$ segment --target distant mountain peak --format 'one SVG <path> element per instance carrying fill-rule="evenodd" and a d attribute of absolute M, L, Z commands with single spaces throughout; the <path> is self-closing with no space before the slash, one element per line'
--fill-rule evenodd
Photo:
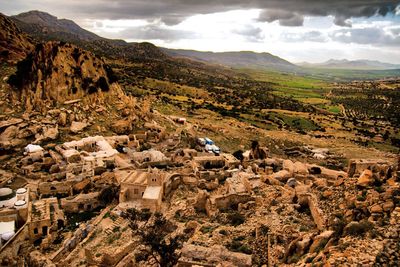
<path fill-rule="evenodd" d="M 27 20 L 24 21 L 28 23 L 32 22 L 37 23 L 43 22 L 42 23 L 54 22 L 58 20 L 59 19 L 55 16 L 48 13 L 37 10 L 32 10 L 30 11 L 21 13 L 12 17 L 18 18 L 22 18 Z"/>
<path fill-rule="evenodd" d="M 18 27 L 27 32 L 31 32 L 34 31 L 38 32 L 42 31 L 44 35 L 45 34 L 51 33 L 60 35 L 66 38 L 71 38 L 68 36 L 73 35 L 82 40 L 98 40 L 102 38 L 93 33 L 82 28 L 72 20 L 64 19 L 59 19 L 55 16 L 48 13 L 36 10 L 33 10 L 9 17 L 16 23 Z M 45 31 L 42 29 L 39 27 L 45 27 Z"/>

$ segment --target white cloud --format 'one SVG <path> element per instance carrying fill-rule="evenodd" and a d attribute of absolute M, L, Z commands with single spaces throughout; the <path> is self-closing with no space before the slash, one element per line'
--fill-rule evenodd
<path fill-rule="evenodd" d="M 171 48 L 190 49 L 205 51 L 235 51 L 252 50 L 258 52 L 269 52 L 294 62 L 306 61 L 313 62 L 319 62 L 333 58 L 339 58 L 358 59 L 363 58 L 379 60 L 384 60 L 397 64 L 400 60 L 400 49 L 393 45 L 395 35 L 398 36 L 400 27 L 399 22 L 381 19 L 353 19 L 351 28 L 343 28 L 334 24 L 334 16 L 320 17 L 305 17 L 303 27 L 289 27 L 281 26 L 278 20 L 270 23 L 258 21 L 261 10 L 257 9 L 249 10 L 239 10 L 201 15 L 196 15 L 189 17 L 177 25 L 167 25 L 159 20 L 152 21 L 140 20 L 91 20 L 87 29 L 94 31 L 100 35 L 111 38 L 119 38 L 131 41 L 151 41 L 157 45 Z"/>

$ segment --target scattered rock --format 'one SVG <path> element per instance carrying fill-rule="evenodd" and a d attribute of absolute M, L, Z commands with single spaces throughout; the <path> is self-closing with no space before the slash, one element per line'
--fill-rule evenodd
<path fill-rule="evenodd" d="M 84 122 L 80 122 L 74 121 L 71 123 L 70 130 L 70 131 L 74 133 L 78 133 L 84 129 L 88 126 L 88 124 Z"/>
<path fill-rule="evenodd" d="M 357 185 L 362 187 L 366 187 L 371 185 L 374 181 L 372 171 L 367 169 L 365 170 L 364 170 L 360 176 L 357 181 Z"/>
<path fill-rule="evenodd" d="M 313 238 L 313 242 L 309 250 L 310 253 L 317 252 L 320 250 L 322 250 L 328 242 L 334 233 L 334 231 L 328 230 L 329 231 L 325 231 L 318 235 Z"/>
<path fill-rule="evenodd" d="M 126 134 L 132 131 L 132 122 L 129 120 L 119 120 L 112 124 L 112 131 L 113 131 L 118 134 Z"/>
<path fill-rule="evenodd" d="M 65 112 L 61 112 L 59 115 L 58 120 L 58 124 L 61 126 L 66 126 L 67 124 L 67 114 Z"/>

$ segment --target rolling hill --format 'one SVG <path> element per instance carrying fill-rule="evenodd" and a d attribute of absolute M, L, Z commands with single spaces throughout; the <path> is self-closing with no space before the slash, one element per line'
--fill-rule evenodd
<path fill-rule="evenodd" d="M 190 50 L 185 50 L 169 49 L 163 48 L 162 50 L 166 53 L 171 56 L 185 57 L 206 62 L 223 65 L 236 68 L 247 68 L 266 69 L 270 69 L 284 71 L 294 71 L 298 69 L 297 66 L 277 56 L 273 55 L 269 53 L 257 53 L 250 51 L 228 52 L 205 52 Z"/>

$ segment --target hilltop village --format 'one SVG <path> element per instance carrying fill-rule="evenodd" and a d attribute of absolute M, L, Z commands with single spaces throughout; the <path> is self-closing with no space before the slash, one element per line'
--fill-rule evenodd
<path fill-rule="evenodd" d="M 400 258 L 400 160 L 393 155 L 380 159 L 345 158 L 322 146 L 286 146 L 284 142 L 279 143 L 280 154 L 276 153 L 278 144 L 269 142 L 261 130 L 234 119 L 219 117 L 219 121 L 211 120 L 206 111 L 199 115 L 202 124 L 190 117 L 166 115 L 154 108 L 153 98 L 139 99 L 126 93 L 117 81 L 111 68 L 103 59 L 74 45 L 54 41 L 34 44 L 6 17 L 0 16 L 1 55 L 13 71 L 5 67 L 0 86 L 0 266 L 302 266 L 397 266 Z M 232 132 L 236 132 L 241 144 L 233 142 Z M 227 127 L 220 127 L 220 121 L 224 121 Z M 245 133 L 252 133 L 251 139 Z"/>

